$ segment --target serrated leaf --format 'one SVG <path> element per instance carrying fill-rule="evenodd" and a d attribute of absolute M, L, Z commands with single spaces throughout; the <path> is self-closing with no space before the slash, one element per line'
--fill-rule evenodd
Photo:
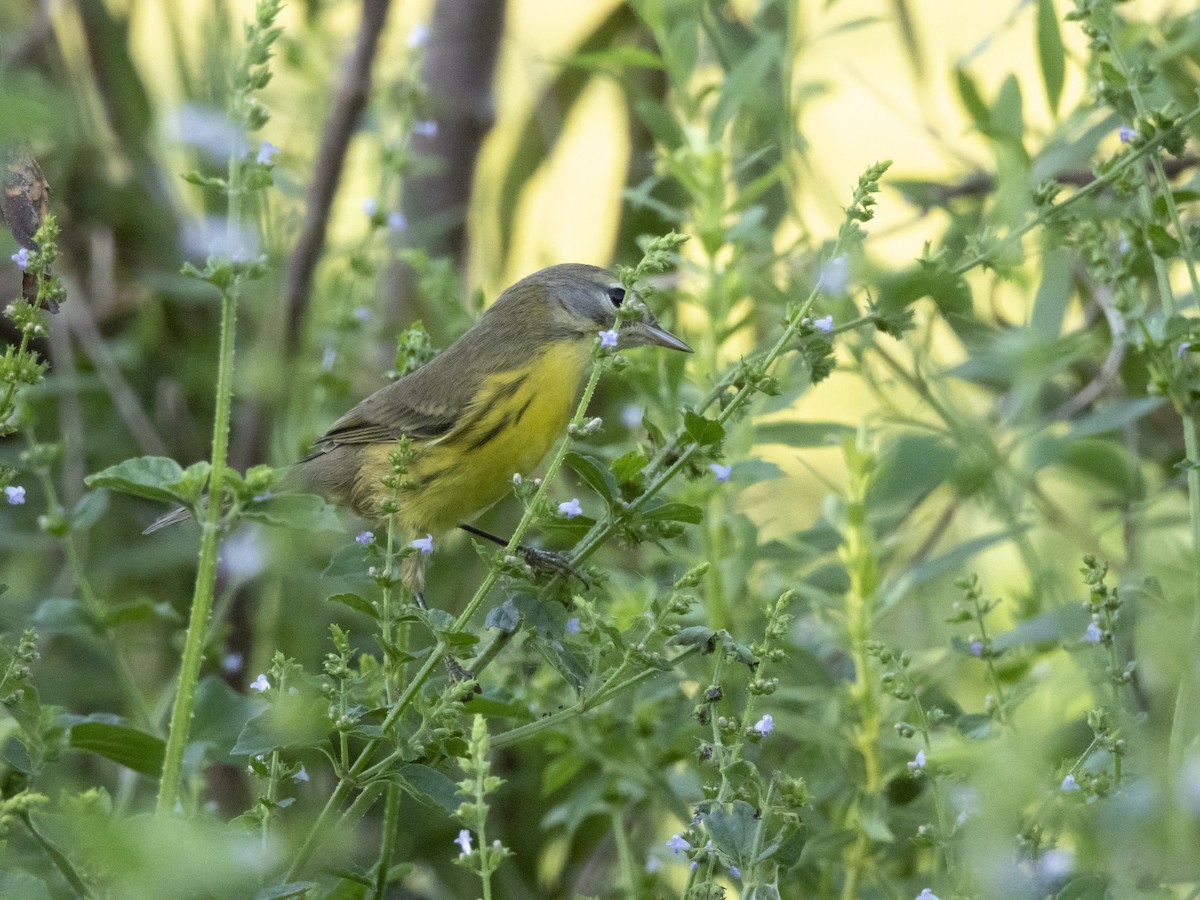
<path fill-rule="evenodd" d="M 422 803 L 452 814 L 462 802 L 462 798 L 454 781 L 440 771 L 422 764 L 411 763 L 399 766 L 395 772 L 395 777 L 401 787 Z"/>
<path fill-rule="evenodd" d="M 700 524 L 703 520 L 703 511 L 698 507 L 688 504 L 677 502 L 666 502 L 642 511 L 641 516 L 643 520 L 658 521 L 675 521 L 690 524 Z"/>
<path fill-rule="evenodd" d="M 700 815 L 707 832 L 718 850 L 735 865 L 742 869 L 748 869 L 759 824 L 755 808 L 743 801 L 735 800 L 728 811 L 719 806 L 706 813 Z"/>
<path fill-rule="evenodd" d="M 161 771 L 165 750 L 165 742 L 160 738 L 122 723 L 98 718 L 89 718 L 77 721 L 70 726 L 69 741 L 72 747 L 94 753 L 147 776 L 157 778 Z"/>
<path fill-rule="evenodd" d="M 703 447 L 717 445 L 722 441 L 725 435 L 724 429 L 719 422 L 707 418 L 689 410 L 684 413 L 684 427 L 689 436 L 698 444 Z"/>
<path fill-rule="evenodd" d="M 564 462 L 605 501 L 606 506 L 611 507 L 616 487 L 611 474 L 604 469 L 596 460 L 575 452 L 569 452 L 564 458 Z"/>
<path fill-rule="evenodd" d="M 252 503 L 241 511 L 241 518 L 274 526 L 292 528 L 307 531 L 339 531 L 342 527 L 336 509 L 321 497 L 313 494 L 292 494 L 288 493 Z"/>
<path fill-rule="evenodd" d="M 368 616 L 377 622 L 380 616 L 374 605 L 360 595 L 350 592 L 342 592 L 327 597 L 327 602 L 339 603 L 349 608 Z"/>
<path fill-rule="evenodd" d="M 171 458 L 153 456 L 145 456 L 127 460 L 85 478 L 85 482 L 89 488 L 105 488 L 150 499 L 187 504 L 193 503 L 199 496 L 198 491 L 194 496 L 180 489 L 184 478 L 184 470 Z"/>

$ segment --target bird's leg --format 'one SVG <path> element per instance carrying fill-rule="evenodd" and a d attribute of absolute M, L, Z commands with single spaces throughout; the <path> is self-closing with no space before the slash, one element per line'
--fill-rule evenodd
<path fill-rule="evenodd" d="M 519 545 L 516 549 L 530 567 L 538 571 L 575 577 L 586 587 L 590 586 L 587 580 L 569 561 L 565 554 Z M 507 547 L 508 541 L 498 536 L 468 524 L 459 524 L 459 528 L 469 533 L 492 542 L 502 547 Z"/>

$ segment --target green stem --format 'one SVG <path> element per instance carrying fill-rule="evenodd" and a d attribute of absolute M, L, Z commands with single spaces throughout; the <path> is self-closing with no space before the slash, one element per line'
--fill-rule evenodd
<path fill-rule="evenodd" d="M 620 811 L 617 807 L 613 806 L 610 810 L 610 818 L 614 839 L 616 844 L 623 891 L 624 895 L 631 900 L 637 900 L 637 873 L 624 824 Z"/>
<path fill-rule="evenodd" d="M 383 900 L 386 896 L 392 852 L 396 837 L 399 817 L 399 787 L 395 784 L 389 784 L 387 788 L 384 820 L 382 830 L 380 851 L 374 893 L 375 900 Z"/>
<path fill-rule="evenodd" d="M 221 517 L 225 487 L 232 398 L 237 304 L 241 278 L 237 275 L 221 294 L 221 314 L 215 412 L 211 459 L 210 499 L 204 511 L 195 585 L 175 701 L 170 722 L 156 811 L 162 817 L 175 809 L 179 793 L 183 763 L 208 624 L 214 598 Z M 230 246 L 235 246 L 241 206 L 240 172 L 241 160 L 235 151 L 230 158 L 228 223 Z"/>
<path fill-rule="evenodd" d="M 33 824 L 29 815 L 26 811 L 18 816 L 34 839 L 42 848 L 71 887 L 76 897 L 89 898 L 94 895 L 70 861 L 56 846 L 43 836 Z"/>

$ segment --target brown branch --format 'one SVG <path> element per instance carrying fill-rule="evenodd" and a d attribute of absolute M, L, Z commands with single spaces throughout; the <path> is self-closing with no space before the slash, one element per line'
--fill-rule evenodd
<path fill-rule="evenodd" d="M 362 18 L 354 49 L 344 68 L 343 79 L 326 126 L 314 166 L 314 178 L 309 190 L 308 205 L 301 233 L 285 274 L 283 311 L 286 354 L 290 357 L 298 350 L 302 323 L 310 300 L 315 266 L 323 250 L 328 220 L 343 168 L 349 143 L 370 94 L 372 65 L 391 0 L 363 0 Z"/>

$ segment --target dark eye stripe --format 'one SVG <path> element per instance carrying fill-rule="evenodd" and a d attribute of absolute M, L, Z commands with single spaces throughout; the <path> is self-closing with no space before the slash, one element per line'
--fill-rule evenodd
<path fill-rule="evenodd" d="M 620 307 L 626 296 L 626 292 L 624 288 L 617 286 L 615 287 L 611 287 L 606 290 L 607 295 L 616 307 Z"/>

